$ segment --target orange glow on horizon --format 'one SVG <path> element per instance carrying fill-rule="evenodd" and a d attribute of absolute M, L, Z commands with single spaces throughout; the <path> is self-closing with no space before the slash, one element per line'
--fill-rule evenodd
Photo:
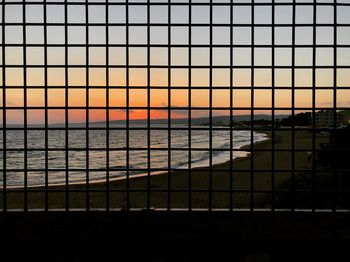
<path fill-rule="evenodd" d="M 88 107 L 100 108 L 102 109 L 89 109 L 89 122 L 106 121 L 107 93 L 107 88 L 105 88 L 105 70 L 90 71 L 89 90 L 85 86 L 86 70 L 73 68 L 70 74 L 68 90 L 65 86 L 52 88 L 48 84 L 47 89 L 49 116 L 49 123 L 61 123 L 65 121 L 64 114 L 64 108 L 67 99 L 69 110 L 69 122 L 86 122 L 86 111 L 75 107 L 85 107 L 88 95 Z M 133 109 L 132 107 L 148 107 L 148 93 L 151 107 L 159 107 L 164 109 L 150 111 L 151 119 L 164 119 L 168 118 L 167 106 L 185 108 L 189 106 L 189 88 L 182 89 L 168 88 L 168 71 L 158 69 L 151 72 L 150 86 L 164 87 L 164 89 L 147 89 L 147 69 L 129 69 L 130 74 L 129 103 L 129 119 L 147 119 L 148 114 L 146 110 Z M 28 110 L 32 107 L 43 107 L 41 109 L 28 112 L 28 123 L 44 124 L 45 90 L 42 80 L 42 70 L 28 70 L 27 102 Z M 125 109 L 127 105 L 127 92 L 125 76 L 126 69 L 110 69 L 110 80 L 117 84 L 118 88 L 109 87 L 109 106 L 114 108 L 110 109 L 110 120 L 121 120 L 126 119 Z M 248 69 L 236 69 L 233 75 L 233 86 L 246 87 L 245 89 L 234 88 L 232 94 L 233 107 L 247 108 L 247 110 L 234 110 L 234 114 L 250 114 L 249 108 L 251 105 L 250 74 Z M 210 88 L 207 77 L 207 69 L 198 69 L 192 73 L 191 108 L 199 107 L 210 108 L 209 100 Z M 9 68 L 6 83 L 10 88 L 6 89 L 6 104 L 7 108 L 16 107 L 24 107 L 24 90 L 21 75 L 22 70 Z M 312 91 L 309 71 L 296 69 L 295 109 L 312 106 Z M 255 75 L 254 86 L 266 87 L 266 89 L 254 89 L 254 107 L 272 108 L 272 89 L 267 87 L 272 85 L 269 73 L 262 71 L 257 71 Z M 212 107 L 230 107 L 230 91 L 227 84 L 228 70 L 216 73 L 217 79 L 213 78 L 213 86 L 219 85 L 225 89 L 212 89 Z M 331 85 L 328 89 L 316 89 L 315 103 L 317 107 L 333 107 L 333 89 Z M 292 94 L 291 89 L 275 89 L 275 108 L 291 108 Z M 188 87 L 188 69 L 172 69 L 171 87 Z M 7 117 L 7 123 L 24 123 L 24 109 L 17 110 L 9 110 Z M 287 87 L 290 83 L 288 71 L 276 71 L 275 87 Z M 350 90 L 337 90 L 337 106 L 349 107 Z M 323 87 L 331 84 L 330 77 L 327 71 L 318 73 L 317 84 Z M 338 73 L 337 85 L 341 87 L 350 85 L 349 77 L 344 74 L 348 72 L 342 69 Z M 172 109 L 171 118 L 188 118 L 187 113 Z M 230 115 L 227 110 L 216 110 L 212 115 Z M 192 117 L 198 117 L 203 116 L 193 110 Z M 271 109 L 258 112 L 270 114 Z M 284 111 L 278 110 L 282 114 L 290 114 L 288 110 Z M 50 107 L 62 107 L 54 110 Z M 302 89 L 297 87 L 308 87 L 308 89 Z M 196 84 L 202 88 L 196 88 Z M 168 99 L 170 94 L 170 106 Z M 35 83 L 42 87 L 38 88 Z"/>

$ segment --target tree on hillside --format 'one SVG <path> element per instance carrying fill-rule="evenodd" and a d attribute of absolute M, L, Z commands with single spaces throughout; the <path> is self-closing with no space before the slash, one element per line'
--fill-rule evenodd
<path fill-rule="evenodd" d="M 280 125 L 285 126 L 310 126 L 312 122 L 311 112 L 306 112 L 305 113 L 301 113 L 294 115 L 294 120 L 292 116 L 289 116 L 286 118 L 281 119 L 280 124 Z"/>

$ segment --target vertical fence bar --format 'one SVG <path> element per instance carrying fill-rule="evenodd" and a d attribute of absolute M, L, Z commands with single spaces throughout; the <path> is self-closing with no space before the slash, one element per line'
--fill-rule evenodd
<path fill-rule="evenodd" d="M 151 74 L 150 57 L 150 36 L 151 38 L 150 29 L 150 0 L 147 0 L 147 209 L 149 210 L 151 207 L 151 153 L 151 138 L 150 140 L 151 133 L 150 129 L 151 121 L 150 122 L 151 114 L 151 98 L 150 100 L 151 92 L 151 83 L 150 78 Z"/>
<path fill-rule="evenodd" d="M 48 0 L 44 0 L 43 8 L 44 30 L 44 64 L 45 68 L 44 77 L 44 85 L 45 91 L 44 95 L 45 105 L 45 211 L 49 211 L 49 193 L 48 195 L 49 187 L 49 181 L 48 170 L 49 166 L 48 159 L 48 105 L 48 71 L 47 67 L 48 63 L 47 36 L 47 8 L 46 1 Z"/>
<path fill-rule="evenodd" d="M 291 95 L 291 102 L 292 118 L 291 129 L 292 133 L 291 142 L 291 148 L 292 152 L 291 161 L 291 192 L 292 190 L 291 199 L 291 211 L 295 211 L 295 48 L 296 42 L 295 35 L 296 13 L 296 0 L 293 0 L 292 11 L 292 56 L 291 83 L 291 88 L 292 86 Z"/>
<path fill-rule="evenodd" d="M 168 171 L 167 199 L 167 211 L 171 211 L 171 170 L 171 152 L 172 154 L 171 147 L 171 138 L 172 118 L 171 113 L 172 113 L 171 109 L 172 105 L 171 98 L 172 85 L 171 80 L 172 80 L 171 65 L 172 61 L 171 56 L 171 47 L 172 45 L 171 40 L 172 42 L 171 33 L 171 7 L 172 7 L 171 3 L 168 3 L 167 9 L 168 15 L 168 45 L 167 49 L 168 61 L 168 72 L 167 70 L 168 78 L 168 127 L 167 125 L 168 131 L 168 145 L 167 143 L 168 149 Z"/>
<path fill-rule="evenodd" d="M 209 114 L 209 211 L 213 210 L 212 209 L 213 201 L 212 197 L 213 191 L 213 171 L 212 167 L 213 161 L 213 153 L 212 155 L 213 149 L 213 129 L 212 131 L 213 125 L 213 98 L 212 100 L 213 92 L 213 58 L 213 8 L 213 4 L 212 0 L 210 0 L 210 24 L 209 31 L 210 29 L 209 36 L 210 36 L 209 63 L 210 67 L 209 72 L 209 109 L 210 107 Z"/>
<path fill-rule="evenodd" d="M 23 68 L 24 100 L 23 102 L 24 106 L 24 211 L 28 211 L 28 140 L 27 136 L 28 130 L 28 123 L 27 92 L 28 85 L 27 78 L 27 46 L 26 29 L 27 31 L 26 22 L 26 3 L 27 2 L 23 1 L 23 9 L 22 13 L 23 25 L 23 59 L 24 63 L 23 64 L 24 68 Z"/>
<path fill-rule="evenodd" d="M 86 88 L 86 114 L 85 116 L 86 120 L 85 124 L 86 132 L 86 156 L 85 154 L 86 160 L 86 211 L 90 211 L 90 189 L 89 185 L 90 175 L 90 165 L 89 161 L 90 153 L 89 149 L 90 145 L 89 129 L 90 125 L 89 116 L 90 116 L 89 112 L 90 108 L 89 105 L 90 93 L 89 95 L 90 89 L 90 70 L 89 57 L 90 41 L 89 36 L 90 38 L 89 29 L 89 0 L 85 0 L 85 5 L 84 3 L 85 11 L 85 30 L 86 30 L 85 34 L 86 48 L 85 46 L 86 56 L 86 60 L 85 64 L 86 68 L 85 76 Z"/>
<path fill-rule="evenodd" d="M 109 1 L 107 0 L 105 2 L 106 6 L 105 7 L 105 19 L 106 41 L 106 48 L 105 52 L 106 58 L 106 92 L 106 143 L 107 150 L 106 155 L 106 163 L 107 167 L 106 178 L 106 211 L 110 211 L 110 113 L 109 115 L 110 109 L 109 110 L 110 104 L 110 96 L 109 69 L 109 14 Z"/>
<path fill-rule="evenodd" d="M 192 212 L 192 29 L 192 0 L 189 0 L 189 7 L 188 12 L 189 10 L 188 17 L 189 15 L 188 24 L 188 38 L 189 38 L 188 42 L 189 48 L 188 46 L 189 51 L 188 58 L 188 81 L 189 85 L 188 96 L 188 210 Z"/>
<path fill-rule="evenodd" d="M 230 147 L 230 166 L 229 177 L 230 175 L 229 184 L 229 191 L 230 189 L 229 196 L 230 198 L 229 203 L 229 207 L 230 211 L 233 211 L 234 205 L 233 196 L 234 198 L 233 188 L 234 184 L 233 173 L 233 105 L 233 94 L 234 96 L 233 90 L 234 86 L 233 85 L 233 67 L 234 63 L 233 58 L 234 53 L 233 52 L 233 22 L 234 24 L 233 17 L 234 13 L 233 12 L 233 7 L 234 9 L 233 1 L 235 0 L 230 0 L 230 53 L 229 51 L 230 57 L 230 86 L 230 108 L 229 112 L 230 116 L 229 118 L 230 124 L 229 123 L 230 129 L 230 135 L 229 133 L 230 141 L 229 145 Z"/>
<path fill-rule="evenodd" d="M 129 110 L 130 102 L 130 74 L 129 69 L 130 71 L 129 64 L 129 30 L 129 0 L 126 0 L 125 4 L 126 4 L 125 8 L 126 16 L 126 173 L 126 208 L 121 207 L 123 208 L 121 209 L 126 209 L 128 212 L 130 209 L 130 159 L 129 161 L 130 155 L 130 135 L 129 131 L 130 127 L 130 108 Z"/>
<path fill-rule="evenodd" d="M 272 58 L 271 79 L 272 86 L 271 99 L 272 111 L 271 120 L 272 124 L 271 141 L 272 148 L 271 157 L 271 170 L 272 168 L 271 177 L 271 210 L 274 211 L 275 209 L 275 139 L 276 141 L 275 134 L 276 125 L 275 122 L 275 27 L 275 13 L 276 11 L 275 0 L 272 0 L 272 6 L 271 8 L 272 18 L 271 37 L 272 35 L 271 42 L 272 46 L 271 51 Z"/>
<path fill-rule="evenodd" d="M 251 123 L 250 138 L 250 189 L 250 210 L 253 211 L 254 209 L 254 98 L 255 80 L 254 78 L 255 74 L 255 56 L 254 58 L 255 50 L 255 27 L 254 22 L 255 24 L 255 17 L 254 19 L 255 13 L 255 0 L 252 0 L 251 13 L 251 18 L 252 22 L 251 27 L 251 70 L 250 75 L 251 73 L 251 104 L 250 119 Z"/>
<path fill-rule="evenodd" d="M 312 62 L 312 211 L 315 212 L 315 206 L 316 198 L 315 200 L 316 190 L 316 167 L 315 163 L 316 157 L 315 158 L 316 150 L 316 135 L 315 131 L 316 127 L 316 119 L 315 121 L 316 113 L 316 109 L 315 111 L 316 103 L 316 49 L 316 36 L 317 14 L 317 4 L 315 0 L 313 3 L 313 27 L 312 25 L 313 30 L 312 43 L 313 41 L 312 57 L 313 61 Z"/>
<path fill-rule="evenodd" d="M 333 128 L 333 132 L 335 136 L 337 132 L 337 124 L 338 120 L 337 111 L 337 62 L 338 64 L 337 53 L 338 48 L 337 45 L 337 0 L 334 0 L 333 5 L 333 24 L 333 78 Z M 338 171 L 334 169 L 338 169 L 336 162 L 336 152 L 333 147 L 332 150 L 332 154 L 333 176 L 333 184 L 334 182 L 333 189 L 333 195 L 332 212 L 336 212 L 337 208 L 337 204 L 338 200 L 337 199 L 338 195 L 337 191 L 338 187 Z"/>
<path fill-rule="evenodd" d="M 3 111 L 2 113 L 3 121 L 2 125 L 3 129 L 2 140 L 3 138 L 3 197 L 3 212 L 7 211 L 7 122 L 6 114 L 7 112 L 7 104 L 6 95 L 7 91 L 6 86 L 7 88 L 6 81 L 6 70 L 5 72 L 6 62 L 5 58 L 6 54 L 5 45 L 4 45 L 2 49 L 2 68 L 1 72 L 2 76 L 2 91 L 3 89 L 2 96 Z M 2 40 L 3 44 L 7 44 L 6 43 L 5 32 L 6 27 L 4 26 L 6 25 L 5 20 L 5 13 L 6 5 L 4 1 L 2 8 Z"/>
<path fill-rule="evenodd" d="M 68 90 L 69 82 L 68 57 L 68 47 L 69 43 L 68 34 L 68 0 L 65 0 L 64 5 L 64 13 L 65 39 L 65 46 L 64 44 L 65 50 L 65 166 L 66 170 L 65 171 L 65 207 L 66 211 L 69 211 L 69 150 L 68 152 L 69 144 L 69 94 Z"/>

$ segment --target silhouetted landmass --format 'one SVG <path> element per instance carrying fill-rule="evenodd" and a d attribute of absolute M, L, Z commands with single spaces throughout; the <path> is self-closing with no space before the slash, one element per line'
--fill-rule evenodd
<path fill-rule="evenodd" d="M 272 120 L 260 119 L 259 120 L 247 121 L 248 120 L 242 121 L 234 121 L 233 124 L 234 128 L 237 129 L 245 129 L 253 127 L 253 128 L 257 128 L 261 129 L 262 128 L 271 129 L 272 127 Z M 278 121 L 274 123 L 277 124 L 278 122 Z"/>
<path fill-rule="evenodd" d="M 307 112 L 303 113 L 295 114 L 293 118 L 293 116 L 289 116 L 285 118 L 281 119 L 280 124 L 283 126 L 311 126 L 312 118 L 312 117 L 310 112 Z"/>
<path fill-rule="evenodd" d="M 228 126 L 231 120 L 230 116 L 212 116 L 212 125 L 221 125 Z M 191 123 L 193 125 L 209 125 L 210 121 L 210 117 L 199 117 L 197 118 L 192 118 Z M 232 120 L 236 122 L 241 121 L 251 121 L 251 115 L 232 115 Z M 187 125 L 189 122 L 189 118 L 171 118 L 171 124 Z M 254 120 L 271 120 L 273 116 L 264 114 L 258 114 L 254 116 Z M 150 119 L 151 124 L 168 124 L 168 119 Z M 129 124 L 138 124 L 147 125 L 147 120 L 143 119 L 139 120 L 129 120 Z M 112 124 L 121 124 L 127 122 L 124 120 L 117 120 L 109 122 Z M 274 119 L 282 119 L 288 116 L 286 115 L 276 115 Z"/>
<path fill-rule="evenodd" d="M 251 115 L 238 115 L 232 117 L 232 126 L 236 128 L 243 127 L 250 127 L 251 125 L 251 119 L 252 119 Z M 272 122 L 272 115 L 260 114 L 258 115 L 254 115 L 253 118 L 253 122 L 254 126 L 267 126 L 265 127 L 271 126 Z M 230 126 L 230 121 L 231 121 L 230 117 L 226 116 L 217 116 L 212 118 L 212 125 L 221 126 Z M 192 120 L 192 123 L 195 124 L 204 126 L 208 126 L 210 125 L 209 118 L 197 118 Z M 285 115 L 275 115 L 274 120 L 279 121 L 289 116 Z"/>

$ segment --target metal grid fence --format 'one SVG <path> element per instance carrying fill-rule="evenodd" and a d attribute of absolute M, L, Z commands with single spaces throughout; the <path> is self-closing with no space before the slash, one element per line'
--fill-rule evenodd
<path fill-rule="evenodd" d="M 339 177 L 348 173 L 349 167 L 334 164 L 338 152 L 348 156 L 347 146 L 338 148 L 329 141 L 337 141 L 337 130 L 346 131 L 344 120 L 349 106 L 350 30 L 350 5 L 348 1 L 244 0 L 130 1 L 82 1 L 58 0 L 26 1 L 4 0 L 1 4 L 1 133 L 2 158 L 1 169 L 2 187 L 1 194 L 3 211 L 14 209 L 72 210 L 77 208 L 110 210 L 153 209 L 257 210 L 262 208 L 270 210 L 325 209 L 335 211 L 346 209 L 347 187 L 339 183 Z M 321 152 L 331 152 L 331 164 L 326 167 L 321 164 Z M 309 125 L 298 124 L 298 115 L 307 112 Z M 246 147 L 238 146 L 240 131 L 249 135 L 245 142 Z M 201 153 L 206 156 L 205 164 L 199 165 L 193 156 Z M 257 135 L 263 133 L 270 138 L 266 142 L 256 143 Z M 226 147 L 219 147 L 216 140 L 225 136 Z M 186 161 L 181 165 L 172 164 L 175 157 Z M 286 126 L 283 121 L 289 117 L 292 121 Z M 194 140 L 204 138 L 203 142 L 195 145 Z M 329 118 L 321 123 L 318 117 Z M 185 143 L 179 146 L 179 139 L 184 139 Z M 259 122 L 263 114 L 265 123 Z M 231 159 L 246 155 L 244 159 Z"/>

